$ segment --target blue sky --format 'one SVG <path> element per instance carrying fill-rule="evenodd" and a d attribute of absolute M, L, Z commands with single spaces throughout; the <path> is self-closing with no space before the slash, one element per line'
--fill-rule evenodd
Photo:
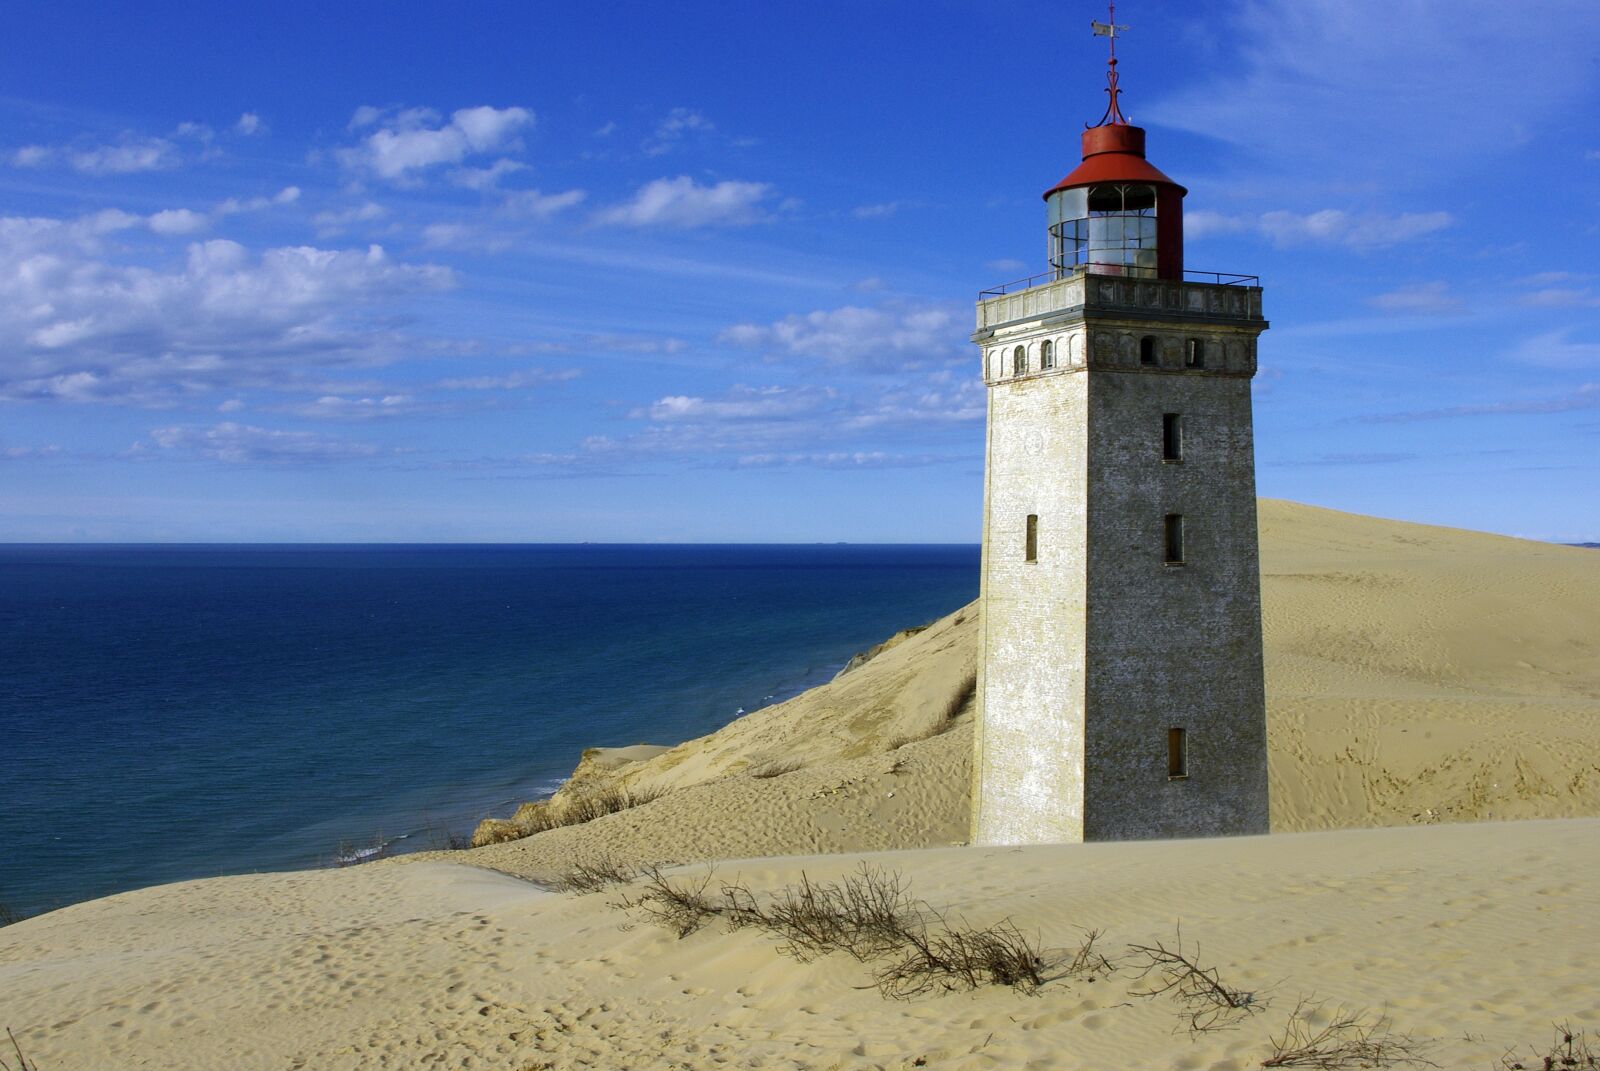
<path fill-rule="evenodd" d="M 0 65 L 0 540 L 223 541 L 976 541 L 979 536 L 984 402 L 970 320 L 978 289 L 1044 268 L 1044 191 L 1078 161 L 1078 132 L 1103 110 L 1103 42 L 1087 33 L 1095 3 L 587 3 L 178 5 L 38 3 L 8 7 L 6 64 Z M 1125 109 L 1148 130 L 1151 161 L 1189 188 L 1187 266 L 1261 275 L 1269 319 L 1255 391 L 1259 492 L 1342 509 L 1559 540 L 1600 540 L 1600 7 L 1587 0 L 1512 5 L 1484 0 L 1268 0 L 1215 4 L 1123 0 Z"/>

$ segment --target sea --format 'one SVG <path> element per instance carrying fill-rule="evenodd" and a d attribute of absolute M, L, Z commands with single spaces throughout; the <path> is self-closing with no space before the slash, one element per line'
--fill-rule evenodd
<path fill-rule="evenodd" d="M 211 876 L 345 864 L 374 855 L 447 846 L 485 817 L 501 817 L 557 788 L 587 747 L 681 742 L 828 680 L 854 654 L 900 629 L 937 619 L 977 597 L 979 554 L 974 545 L 20 545 L 0 545 L 0 906 L 24 915 L 147 885 Z"/>

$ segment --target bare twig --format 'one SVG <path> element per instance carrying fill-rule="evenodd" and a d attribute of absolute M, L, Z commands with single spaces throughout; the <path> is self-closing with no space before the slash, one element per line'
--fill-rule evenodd
<path fill-rule="evenodd" d="M 1271 1037 L 1272 1054 L 1260 1065 L 1265 1068 L 1308 1068 L 1330 1071 L 1352 1068 L 1438 1067 L 1424 1055 L 1437 1043 L 1391 1031 L 1391 1020 L 1382 1013 L 1374 1014 L 1365 1009 L 1349 1010 L 1342 1006 L 1336 1007 L 1327 1017 L 1322 1016 L 1323 1003 L 1302 996 L 1297 1002 L 1280 1036 Z"/>
<path fill-rule="evenodd" d="M 722 915 L 725 909 L 706 894 L 714 876 L 714 869 L 706 873 L 697 883 L 688 878 L 683 884 L 674 884 L 657 865 L 643 867 L 644 889 L 638 896 L 633 898 L 623 897 L 621 904 L 642 914 L 646 919 L 673 931 L 681 939 L 697 931 L 710 919 Z"/>
<path fill-rule="evenodd" d="M 1593 1049 L 1585 1032 L 1572 1030 L 1569 1021 L 1553 1025 L 1555 1040 L 1541 1051 L 1535 1046 L 1531 1057 L 1519 1058 L 1509 1051 L 1502 1057 L 1501 1064 L 1505 1071 L 1591 1071 L 1600 1067 L 1600 1053 Z"/>
<path fill-rule="evenodd" d="M 607 855 L 603 855 L 590 860 L 578 861 L 560 875 L 556 882 L 556 887 L 563 892 L 591 893 L 615 886 L 627 884 L 639 876 L 638 872 Z"/>
<path fill-rule="evenodd" d="M 1212 1030 L 1235 1026 L 1244 1019 L 1265 1009 L 1269 1002 L 1255 993 L 1226 985 L 1220 981 L 1216 967 L 1200 967 L 1198 945 L 1192 955 L 1185 952 L 1180 929 L 1173 950 L 1158 942 L 1154 946 L 1128 945 L 1138 980 L 1150 979 L 1143 990 L 1134 990 L 1132 995 L 1153 998 L 1169 994 L 1182 1008 L 1182 1014 L 1191 1036 Z"/>
<path fill-rule="evenodd" d="M 18 1063 L 16 1069 L 12 1069 L 11 1065 L 4 1057 L 0 1055 L 0 1071 L 39 1071 L 36 1063 L 30 1061 L 24 1054 L 12 1030 L 8 1027 L 6 1033 Z"/>

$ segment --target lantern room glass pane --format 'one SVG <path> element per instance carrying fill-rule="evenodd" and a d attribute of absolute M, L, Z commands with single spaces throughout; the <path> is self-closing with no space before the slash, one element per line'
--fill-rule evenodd
<path fill-rule="evenodd" d="M 1048 203 L 1050 264 L 1058 276 L 1065 276 L 1081 266 L 1100 273 L 1155 277 L 1157 266 L 1156 190 L 1153 186 L 1134 184 L 1107 184 L 1053 193 Z"/>

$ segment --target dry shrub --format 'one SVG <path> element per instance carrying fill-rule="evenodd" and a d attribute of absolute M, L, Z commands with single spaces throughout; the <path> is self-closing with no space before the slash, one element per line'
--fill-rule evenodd
<path fill-rule="evenodd" d="M 1137 978 L 1149 979 L 1145 989 L 1134 991 L 1132 995 L 1153 998 L 1168 994 L 1180 1004 L 1190 1036 L 1235 1026 L 1244 1019 L 1265 1009 L 1269 1002 L 1256 994 L 1226 985 L 1220 981 L 1216 968 L 1200 967 L 1198 946 L 1192 955 L 1185 952 L 1180 929 L 1173 950 L 1161 944 L 1128 946 Z"/>
<path fill-rule="evenodd" d="M 591 860 L 576 862 L 559 876 L 555 885 L 562 892 L 592 893 L 616 886 L 627 884 L 639 876 L 638 872 L 609 856 L 603 855 Z"/>
<path fill-rule="evenodd" d="M 1435 1043 L 1392 1031 L 1389 1017 L 1362 1009 L 1351 1011 L 1341 1005 L 1324 1018 L 1321 1014 L 1324 1003 L 1302 998 L 1297 1003 L 1280 1036 L 1271 1037 L 1272 1054 L 1260 1065 L 1265 1068 L 1309 1068 L 1330 1071 L 1351 1068 L 1438 1067 L 1424 1055 Z"/>
<path fill-rule="evenodd" d="M 1007 985 L 1030 991 L 1044 984 L 1044 961 L 1036 943 L 1007 921 L 984 929 L 950 926 L 944 917 L 910 895 L 899 873 L 862 864 L 858 873 L 837 883 L 814 883 L 803 873 L 799 884 L 786 887 L 764 904 L 747 887 L 733 883 L 722 886 L 720 901 L 706 895 L 712 879 L 710 871 L 697 882 L 672 883 L 657 867 L 644 868 L 644 890 L 622 904 L 683 938 L 720 916 L 731 929 L 757 928 L 779 939 L 778 951 L 805 961 L 833 952 L 844 952 L 863 962 L 889 960 L 873 972 L 874 983 L 884 996 L 905 999 L 936 990 L 971 989 L 986 985 Z"/>
<path fill-rule="evenodd" d="M 969 990 L 988 985 L 1003 985 L 1031 992 L 1044 985 L 1044 963 L 1036 941 L 1028 938 L 1007 920 L 986 929 L 942 929 L 932 932 L 908 933 L 906 944 L 899 958 L 875 972 L 874 979 L 883 996 L 907 1000 L 933 991 Z"/>
<path fill-rule="evenodd" d="M 1584 1031 L 1573 1031 L 1569 1023 L 1554 1024 L 1555 1040 L 1540 1051 L 1540 1047 L 1532 1047 L 1532 1056 L 1519 1058 L 1509 1051 L 1501 1060 L 1501 1067 L 1507 1071 L 1589 1071 L 1600 1067 L 1600 1053 L 1592 1048 Z"/>
<path fill-rule="evenodd" d="M 782 776 L 802 769 L 804 765 L 799 759 L 790 758 L 771 760 L 751 769 L 750 776 L 757 779 L 770 779 Z"/>
<path fill-rule="evenodd" d="M 706 894 L 714 875 L 714 869 L 707 872 L 697 883 L 687 879 L 681 884 L 674 884 L 657 865 L 643 867 L 642 874 L 645 880 L 643 890 L 635 897 L 623 897 L 621 906 L 638 912 L 647 920 L 673 931 L 681 939 L 697 931 L 709 920 L 722 914 L 724 906 Z"/>
<path fill-rule="evenodd" d="M 911 899 L 898 872 L 887 872 L 863 863 L 857 874 L 836 884 L 815 884 L 802 872 L 800 884 L 785 887 L 763 908 L 746 887 L 730 885 L 723 888 L 731 927 L 755 926 L 780 939 L 779 951 L 805 961 L 840 950 L 863 962 L 889 954 L 905 946 L 909 935 L 923 930 L 922 907 Z"/>

